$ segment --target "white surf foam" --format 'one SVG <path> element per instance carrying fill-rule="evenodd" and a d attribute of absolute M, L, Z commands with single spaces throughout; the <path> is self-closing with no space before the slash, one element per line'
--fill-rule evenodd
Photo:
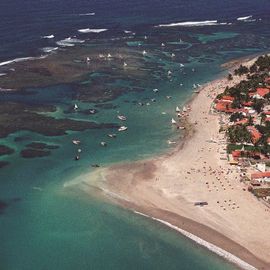
<path fill-rule="evenodd" d="M 62 40 L 56 42 L 56 44 L 62 47 L 72 47 L 76 45 L 74 44 L 78 44 L 86 42 L 85 41 L 80 39 L 68 37 L 69 38 L 66 38 Z"/>
<path fill-rule="evenodd" d="M 109 29 L 94 29 L 87 28 L 83 29 L 79 29 L 78 32 L 83 33 L 99 33 L 107 31 Z"/>
<path fill-rule="evenodd" d="M 50 53 L 50 52 L 58 50 L 58 47 L 45 47 L 41 49 L 44 53 Z"/>
<path fill-rule="evenodd" d="M 251 19 L 252 19 L 252 15 L 248 15 L 250 16 L 243 17 L 239 17 L 238 16 L 237 21 L 245 21 Z"/>
<path fill-rule="evenodd" d="M 206 248 L 221 257 L 241 267 L 242 269 L 247 270 L 256 270 L 256 268 L 241 259 L 234 255 L 219 247 L 204 240 L 199 237 L 180 228 L 166 221 L 153 217 L 147 215 L 143 213 L 136 211 L 133 212 L 137 214 L 151 219 L 159 222 L 179 232 L 183 235 L 192 240 L 198 244 Z"/>
<path fill-rule="evenodd" d="M 0 78 L 2 76 L 6 76 L 8 74 L 4 73 L 0 73 Z"/>
<path fill-rule="evenodd" d="M 55 37 L 52 33 L 52 35 L 42 36 L 42 38 L 47 39 L 53 39 Z"/>
<path fill-rule="evenodd" d="M 17 58 L 3 62 L 0 63 L 0 66 L 3 66 L 8 65 L 12 63 L 20 62 L 30 60 L 42 59 L 46 57 L 47 56 L 42 56 L 38 57 L 27 57 Z"/>
<path fill-rule="evenodd" d="M 91 12 L 89 13 L 85 13 L 77 14 L 80 16 L 94 16 L 95 14 L 95 12 Z"/>
<path fill-rule="evenodd" d="M 202 26 L 206 26 L 219 25 L 220 23 L 219 24 L 217 20 L 208 20 L 204 21 L 193 21 L 179 22 L 167 24 L 162 24 L 155 26 L 158 27 L 172 27 L 176 26 L 191 27 Z M 221 24 L 225 24 L 227 23 L 223 23 Z"/>

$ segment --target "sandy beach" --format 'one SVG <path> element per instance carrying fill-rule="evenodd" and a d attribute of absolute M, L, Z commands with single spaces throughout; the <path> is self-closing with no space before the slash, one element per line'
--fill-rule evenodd
<path fill-rule="evenodd" d="M 239 181 L 239 173 L 236 167 L 230 166 L 224 158 L 226 150 L 226 141 L 223 134 L 219 132 L 219 122 L 222 116 L 211 111 L 211 105 L 215 96 L 224 91 L 225 87 L 234 85 L 243 78 L 236 77 L 231 81 L 223 78 L 204 85 L 199 94 L 194 97 L 190 103 L 191 109 L 187 118 L 188 126 L 185 137 L 171 152 L 155 158 L 138 162 L 117 164 L 107 168 L 101 168 L 88 175 L 84 176 L 83 185 L 91 190 L 91 186 L 100 189 L 107 197 L 123 206 L 155 218 L 168 222 L 173 225 L 225 250 L 258 269 L 270 269 L 270 260 L 269 256 L 270 244 L 270 210 L 246 190 L 246 186 Z M 197 201 L 205 201 L 209 204 L 202 207 L 193 205 Z M 250 63 L 255 60 L 249 60 Z"/>

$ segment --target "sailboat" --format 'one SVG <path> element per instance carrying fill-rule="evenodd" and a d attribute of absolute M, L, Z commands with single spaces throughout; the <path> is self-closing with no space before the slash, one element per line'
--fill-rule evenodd
<path fill-rule="evenodd" d="M 126 126 L 122 126 L 117 130 L 120 131 L 126 131 L 128 128 Z"/>
<path fill-rule="evenodd" d="M 173 124 L 177 124 L 177 123 L 172 117 L 171 122 Z"/>
<path fill-rule="evenodd" d="M 78 109 L 78 105 L 76 103 L 74 106 L 74 110 L 77 110 Z"/>
<path fill-rule="evenodd" d="M 117 116 L 119 120 L 124 121 L 126 121 L 127 118 L 123 115 L 119 115 Z"/>
<path fill-rule="evenodd" d="M 176 110 L 176 112 L 180 112 L 181 111 L 177 105 Z"/>
<path fill-rule="evenodd" d="M 187 112 L 187 108 L 184 106 L 183 108 L 183 112 Z"/>

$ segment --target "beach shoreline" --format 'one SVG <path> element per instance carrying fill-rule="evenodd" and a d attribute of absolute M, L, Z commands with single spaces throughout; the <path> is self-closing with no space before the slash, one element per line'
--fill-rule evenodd
<path fill-rule="evenodd" d="M 216 95 L 224 91 L 226 86 L 232 86 L 244 79 L 240 77 L 234 77 L 232 81 L 228 81 L 227 78 L 219 78 L 203 86 L 198 94 L 193 94 L 187 105 L 191 107 L 185 122 L 186 131 L 175 147 L 165 154 L 149 159 L 141 161 L 115 164 L 107 168 L 100 168 L 91 173 L 79 178 L 83 179 L 81 183 L 85 191 L 92 193 L 93 189 L 97 190 L 109 200 L 131 210 L 167 225 L 181 233 L 185 231 L 239 258 L 242 261 L 228 260 L 242 269 L 270 269 L 270 262 L 268 256 L 270 245 L 265 239 L 270 239 L 269 226 L 270 228 L 269 212 L 264 211 L 266 207 L 262 204 L 251 194 L 243 189 L 244 185 L 240 182 L 237 170 L 231 168 L 226 160 L 221 160 L 221 154 L 224 150 L 224 143 L 212 143 L 208 141 L 213 139 L 220 142 L 224 141 L 224 134 L 219 133 L 219 122 L 221 115 L 211 112 L 211 105 Z M 235 60 L 236 65 L 243 64 L 249 65 L 255 61 L 254 56 L 239 60 Z M 207 201 L 208 205 L 204 207 L 194 207 L 194 201 Z M 230 64 L 229 68 L 233 69 L 235 65 Z"/>

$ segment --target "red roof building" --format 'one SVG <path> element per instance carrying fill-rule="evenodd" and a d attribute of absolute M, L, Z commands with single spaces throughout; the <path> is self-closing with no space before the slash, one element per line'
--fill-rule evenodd
<path fill-rule="evenodd" d="M 262 136 L 262 134 L 253 126 L 247 126 L 247 130 L 250 132 L 252 139 L 253 144 L 255 144 Z"/>
<path fill-rule="evenodd" d="M 270 92 L 270 89 L 268 88 L 257 88 L 256 90 L 256 94 L 262 97 L 263 97 Z"/>
<path fill-rule="evenodd" d="M 252 180 L 256 179 L 269 178 L 270 178 L 270 171 L 265 172 L 255 173 L 251 174 L 251 178 Z"/>

